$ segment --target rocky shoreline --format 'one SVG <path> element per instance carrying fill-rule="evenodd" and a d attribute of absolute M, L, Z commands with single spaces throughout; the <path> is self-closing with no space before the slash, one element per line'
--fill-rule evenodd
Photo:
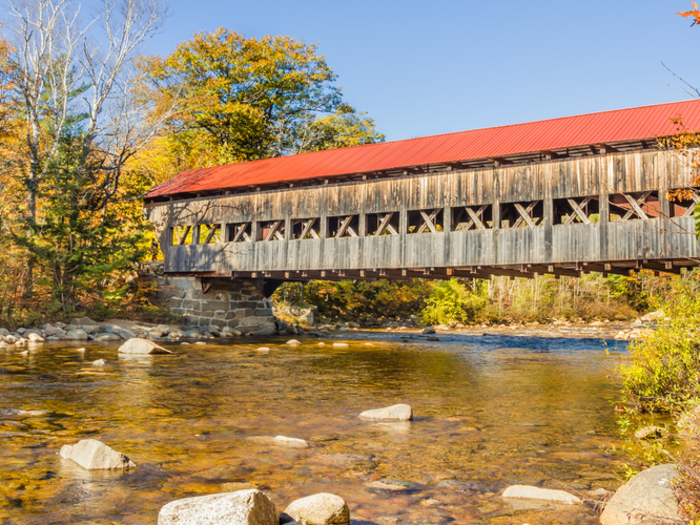
<path fill-rule="evenodd" d="M 363 331 L 434 335 L 507 336 L 556 338 L 577 338 L 631 340 L 647 337 L 653 333 L 657 324 L 663 317 L 663 312 L 653 312 L 633 321 L 597 321 L 589 323 L 574 323 L 556 320 L 549 324 L 525 323 L 505 325 L 477 325 L 467 326 L 456 322 L 424 328 L 415 315 L 410 319 L 368 323 L 346 322 L 319 325 L 309 328 L 274 318 L 274 329 L 261 331 L 239 330 L 235 328 L 204 325 L 153 324 L 126 320 L 110 320 L 101 324 L 86 317 L 77 318 L 69 324 L 59 323 L 45 324 L 40 328 L 19 328 L 15 330 L 0 328 L 0 346 L 68 341 L 79 342 L 118 342 L 137 337 L 164 343 L 170 343 L 250 336 L 300 335 L 324 336 L 335 332 Z M 439 340 L 438 336 L 428 340 Z"/>

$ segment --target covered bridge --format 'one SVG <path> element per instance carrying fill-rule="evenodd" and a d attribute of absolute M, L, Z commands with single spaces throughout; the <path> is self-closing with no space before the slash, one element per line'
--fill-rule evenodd
<path fill-rule="evenodd" d="M 659 148 L 658 139 L 678 133 L 673 118 L 681 117 L 688 130 L 700 130 L 700 100 L 612 111 L 290 156 L 183 172 L 147 193 L 145 207 L 158 232 L 168 274 L 216 278 L 262 278 L 270 280 L 353 279 L 508 275 L 527 277 L 539 273 L 576 276 L 588 271 L 626 274 L 632 268 L 672 272 L 698 264 L 698 245 L 694 232 L 695 199 L 669 203 L 667 190 L 692 187 L 696 176 L 686 156 Z"/>

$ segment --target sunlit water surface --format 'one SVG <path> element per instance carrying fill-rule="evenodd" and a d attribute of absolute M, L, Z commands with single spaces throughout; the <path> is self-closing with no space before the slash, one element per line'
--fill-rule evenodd
<path fill-rule="evenodd" d="M 442 338 L 441 343 L 389 341 L 385 335 L 353 334 L 348 348 L 319 347 L 317 339 L 304 339 L 301 347 L 289 348 L 271 340 L 170 346 L 176 356 L 118 357 L 117 346 L 93 345 L 83 355 L 73 346 L 36 345 L 23 357 L 16 348 L 0 349 L 0 524 L 156 524 L 159 509 L 171 500 L 237 489 L 233 483 L 251 483 L 263 489 L 282 511 L 291 500 L 323 491 L 338 494 L 348 502 L 356 525 L 471 523 L 597 523 L 596 511 L 588 506 L 564 506 L 503 500 L 499 495 L 508 484 L 531 484 L 564 489 L 580 495 L 595 487 L 616 488 L 616 458 L 607 451 L 618 442 L 613 409 L 620 387 L 611 376 L 626 348 L 593 340 L 453 336 Z M 131 457 L 140 467 L 127 473 L 89 472 L 57 456 L 60 446 L 86 438 L 97 438 Z M 416 420 L 409 423 L 373 423 L 356 418 L 361 411 L 401 402 L 413 405 Z M 316 446 L 304 449 L 282 448 L 263 438 L 279 435 L 312 440 Z M 90 364 L 101 357 L 108 362 L 102 369 Z M 261 344 L 271 348 L 269 354 L 256 351 Z"/>

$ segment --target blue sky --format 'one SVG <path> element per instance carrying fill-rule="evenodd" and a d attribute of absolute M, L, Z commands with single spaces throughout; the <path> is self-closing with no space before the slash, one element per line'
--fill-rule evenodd
<path fill-rule="evenodd" d="M 700 86 L 700 27 L 690 27 L 690 22 L 674 14 L 690 7 L 690 1 L 670 0 L 503 1 L 401 0 L 358 0 L 347 2 L 306 0 L 228 1 L 171 0 L 171 15 L 162 34 L 144 46 L 141 52 L 165 55 L 198 31 L 212 31 L 221 25 L 249 36 L 285 34 L 318 45 L 319 51 L 338 75 L 347 102 L 376 119 L 377 128 L 393 140 L 599 111 L 682 100 L 690 97 L 667 84 L 680 84 L 661 66 L 661 60 L 694 85 Z"/>

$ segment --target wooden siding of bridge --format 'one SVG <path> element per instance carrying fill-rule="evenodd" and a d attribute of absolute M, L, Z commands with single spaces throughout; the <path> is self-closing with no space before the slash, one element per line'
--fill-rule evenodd
<path fill-rule="evenodd" d="M 451 268 L 516 268 L 528 265 L 566 268 L 579 263 L 611 264 L 635 261 L 672 261 L 681 266 L 693 266 L 698 253 L 693 216 L 669 219 L 670 205 L 665 196 L 668 189 L 692 186 L 694 177 L 686 160 L 675 152 L 649 150 L 546 161 L 542 163 L 379 179 L 148 204 L 150 219 L 158 230 L 167 273 L 280 272 L 298 271 Z M 172 227 L 253 222 L 252 235 L 257 239 L 260 222 L 285 220 L 284 241 L 214 242 L 207 244 L 172 245 Z M 503 205 L 542 201 L 542 221 L 538 227 L 452 231 L 452 210 L 457 207 L 491 205 L 494 220 L 498 225 Z M 631 193 L 658 191 L 659 218 L 647 220 L 610 221 L 608 197 L 615 193 Z M 554 224 L 553 207 L 556 199 L 596 197 L 600 212 L 600 222 L 564 225 Z M 407 233 L 408 210 L 443 210 L 443 231 L 436 233 Z M 399 212 L 399 235 L 368 236 L 365 232 L 369 214 Z M 358 237 L 334 238 L 323 236 L 329 217 L 344 217 L 358 215 Z M 319 218 L 321 239 L 291 240 L 292 220 Z"/>

